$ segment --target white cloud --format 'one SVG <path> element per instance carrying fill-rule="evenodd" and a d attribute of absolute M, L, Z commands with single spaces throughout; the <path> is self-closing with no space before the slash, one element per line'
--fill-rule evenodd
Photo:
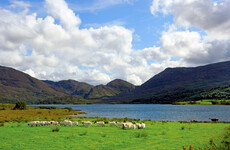
<path fill-rule="evenodd" d="M 66 29 L 73 29 L 77 27 L 81 24 L 81 21 L 78 15 L 77 17 L 74 12 L 70 9 L 68 7 L 67 3 L 63 0 L 46 0 L 46 6 L 48 10 L 48 11 L 51 15 L 57 19 L 59 19 L 61 23 L 62 24 L 64 25 Z"/>
<path fill-rule="evenodd" d="M 223 0 L 219 2 L 214 2 L 211 0 L 153 0 L 150 10 L 152 14 L 157 15 L 158 13 L 169 14 L 169 13 L 173 14 L 175 23 L 180 26 L 187 27 L 195 27 L 205 31 L 210 36 L 214 39 L 223 40 L 228 40 L 230 37 L 230 10 L 229 12 L 230 5 L 230 1 L 228 0 Z"/>

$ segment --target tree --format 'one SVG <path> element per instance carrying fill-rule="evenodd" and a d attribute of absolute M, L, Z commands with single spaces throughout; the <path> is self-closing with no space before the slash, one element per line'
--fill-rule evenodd
<path fill-rule="evenodd" d="M 26 103 L 24 102 L 18 102 L 14 105 L 16 106 L 12 109 L 14 110 L 18 110 L 16 109 L 21 110 L 25 110 L 26 108 Z"/>

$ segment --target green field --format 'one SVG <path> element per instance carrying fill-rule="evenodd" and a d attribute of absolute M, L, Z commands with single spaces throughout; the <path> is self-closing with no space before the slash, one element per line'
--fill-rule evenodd
<path fill-rule="evenodd" d="M 64 109 L 53 107 L 28 107 L 24 110 L 14 110 L 14 104 L 0 104 L 0 150 L 5 150 L 50 149 L 54 150 L 59 149 L 75 149 L 79 150 L 102 149 L 106 150 L 115 149 L 113 150 L 127 149 L 136 150 L 134 149 L 148 150 L 157 149 L 161 150 L 200 149 L 211 150 L 218 149 L 225 150 L 230 150 L 230 123 L 194 122 L 176 122 L 154 121 L 148 121 L 144 120 L 123 118 L 117 119 L 100 118 L 96 117 L 92 118 L 80 117 L 72 117 L 67 115 L 76 114 L 80 114 L 84 112 L 75 111 L 69 108 L 64 108 Z M 107 123 L 105 127 L 97 127 L 95 124 L 91 127 L 84 127 L 83 125 L 75 126 L 49 126 L 31 127 L 27 125 L 30 120 L 54 120 L 61 121 L 66 119 L 79 122 L 83 121 L 117 121 L 122 122 L 126 121 L 133 122 L 146 122 L 146 129 L 127 129 L 125 130 L 120 127 L 110 127 Z M 59 132 L 52 132 L 56 129 Z"/>
<path fill-rule="evenodd" d="M 146 121 L 146 128 L 133 130 L 133 129 L 124 130 L 119 127 L 111 127 L 107 125 L 104 127 L 97 127 L 95 124 L 91 127 L 83 127 L 82 125 L 76 126 L 58 126 L 60 132 L 52 132 L 52 126 L 30 127 L 25 122 L 17 123 L 4 123 L 0 128 L 0 149 L 8 150 L 25 149 L 102 149 L 106 150 L 111 149 L 146 149 L 173 150 L 173 149 L 177 150 L 182 149 L 183 146 L 188 149 L 190 145 L 195 149 L 203 149 L 207 147 L 211 148 L 210 142 L 214 142 L 217 148 L 218 147 L 226 133 L 230 130 L 230 123 L 190 123 L 168 122 L 162 122 Z M 227 140 L 229 141 L 229 136 Z"/>
<path fill-rule="evenodd" d="M 209 99 L 203 99 L 205 100 L 193 101 L 188 101 L 180 102 L 176 102 L 173 104 L 180 105 L 230 105 L 230 100 L 223 100 Z"/>

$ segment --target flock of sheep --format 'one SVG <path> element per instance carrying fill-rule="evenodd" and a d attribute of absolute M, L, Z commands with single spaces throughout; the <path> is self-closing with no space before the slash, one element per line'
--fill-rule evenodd
<path fill-rule="evenodd" d="M 74 122 L 67 120 L 65 120 L 61 122 L 53 121 L 33 121 L 28 123 L 29 126 L 40 126 L 55 125 L 70 126 L 74 126 L 72 125 L 78 126 L 79 124 L 78 122 Z M 146 123 L 140 123 L 124 122 L 120 122 L 110 121 L 112 122 L 108 122 L 109 126 L 119 126 L 123 128 L 124 129 L 144 129 L 146 125 L 144 124 Z M 83 121 L 80 123 L 84 126 L 91 126 L 94 124 L 90 121 Z M 101 121 L 97 122 L 93 122 L 98 126 L 105 126 L 105 122 Z"/>

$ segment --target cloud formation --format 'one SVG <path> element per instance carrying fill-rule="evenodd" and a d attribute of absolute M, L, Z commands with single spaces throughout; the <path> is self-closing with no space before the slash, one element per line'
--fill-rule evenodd
<path fill-rule="evenodd" d="M 98 27 L 81 28 L 81 17 L 70 9 L 64 0 L 45 0 L 45 6 L 49 14 L 41 19 L 36 13 L 28 14 L 28 8 L 31 5 L 14 5 L 25 10 L 16 13 L 11 10 L 0 8 L 0 64 L 18 69 L 40 79 L 56 80 L 73 79 L 94 84 L 104 84 L 116 78 L 120 78 L 139 85 L 147 80 L 167 67 L 190 66 L 195 66 L 230 59 L 230 54 L 229 49 L 230 49 L 228 24 L 230 19 L 227 16 L 217 23 L 213 21 L 206 25 L 208 21 L 206 15 L 210 15 L 212 19 L 226 11 L 225 6 L 230 3 L 227 1 L 223 1 L 224 4 L 210 2 L 209 0 L 196 1 L 192 0 L 183 1 L 179 0 L 173 0 L 169 1 L 165 0 L 154 0 L 151 7 L 151 12 L 155 15 L 159 13 L 174 15 L 175 24 L 169 26 L 167 30 L 162 32 L 159 46 L 153 46 L 138 50 L 133 49 L 132 44 L 135 34 L 133 29 L 128 29 L 120 25 L 106 25 Z M 203 20 L 193 20 L 192 16 L 196 16 L 189 8 L 184 13 L 180 7 L 187 7 L 188 4 L 195 8 L 206 8 L 209 12 L 199 12 L 204 14 Z M 190 30 L 190 27 L 196 27 L 205 33 Z M 214 8 L 207 9 L 206 7 L 216 7 L 221 8 L 218 12 L 213 10 Z M 123 0 L 119 2 L 131 3 L 131 1 Z M 221 27 L 226 27 L 225 34 L 223 32 Z M 206 6 L 203 2 L 209 2 Z M 16 0 L 11 3 L 15 4 Z"/>
<path fill-rule="evenodd" d="M 92 84 L 97 84 L 106 83 L 116 78 L 121 78 L 130 81 L 135 84 L 140 84 L 151 77 L 152 73 L 148 70 L 149 68 L 144 57 L 140 56 L 141 60 L 136 60 L 136 52 L 132 49 L 133 31 L 117 25 L 105 26 L 98 28 L 80 29 L 81 21 L 80 17 L 72 11 L 64 0 L 46 0 L 45 6 L 50 15 L 43 18 L 39 18 L 36 13 L 28 14 L 26 10 L 18 14 L 6 9 L 0 9 L 0 58 L 0 64 L 17 68 L 31 75 L 41 79 L 57 80 L 72 79 L 88 82 Z M 61 24 L 56 23 L 57 19 Z M 154 49 L 151 53 L 155 53 Z M 149 55 L 152 51 L 148 51 Z"/>
<path fill-rule="evenodd" d="M 182 63 L 187 66 L 199 65 L 216 62 L 218 61 L 229 60 L 230 56 L 229 54 L 230 48 L 229 46 L 230 42 L 230 13 L 229 9 L 230 5 L 230 1 L 228 0 L 219 1 L 215 2 L 211 0 L 153 0 L 152 4 L 150 8 L 151 13 L 155 16 L 162 14 L 167 15 L 172 14 L 174 18 L 174 23 L 169 27 L 168 31 L 163 31 L 161 39 L 161 51 L 173 57 L 179 58 Z M 198 31 L 191 29 L 195 27 Z"/>

